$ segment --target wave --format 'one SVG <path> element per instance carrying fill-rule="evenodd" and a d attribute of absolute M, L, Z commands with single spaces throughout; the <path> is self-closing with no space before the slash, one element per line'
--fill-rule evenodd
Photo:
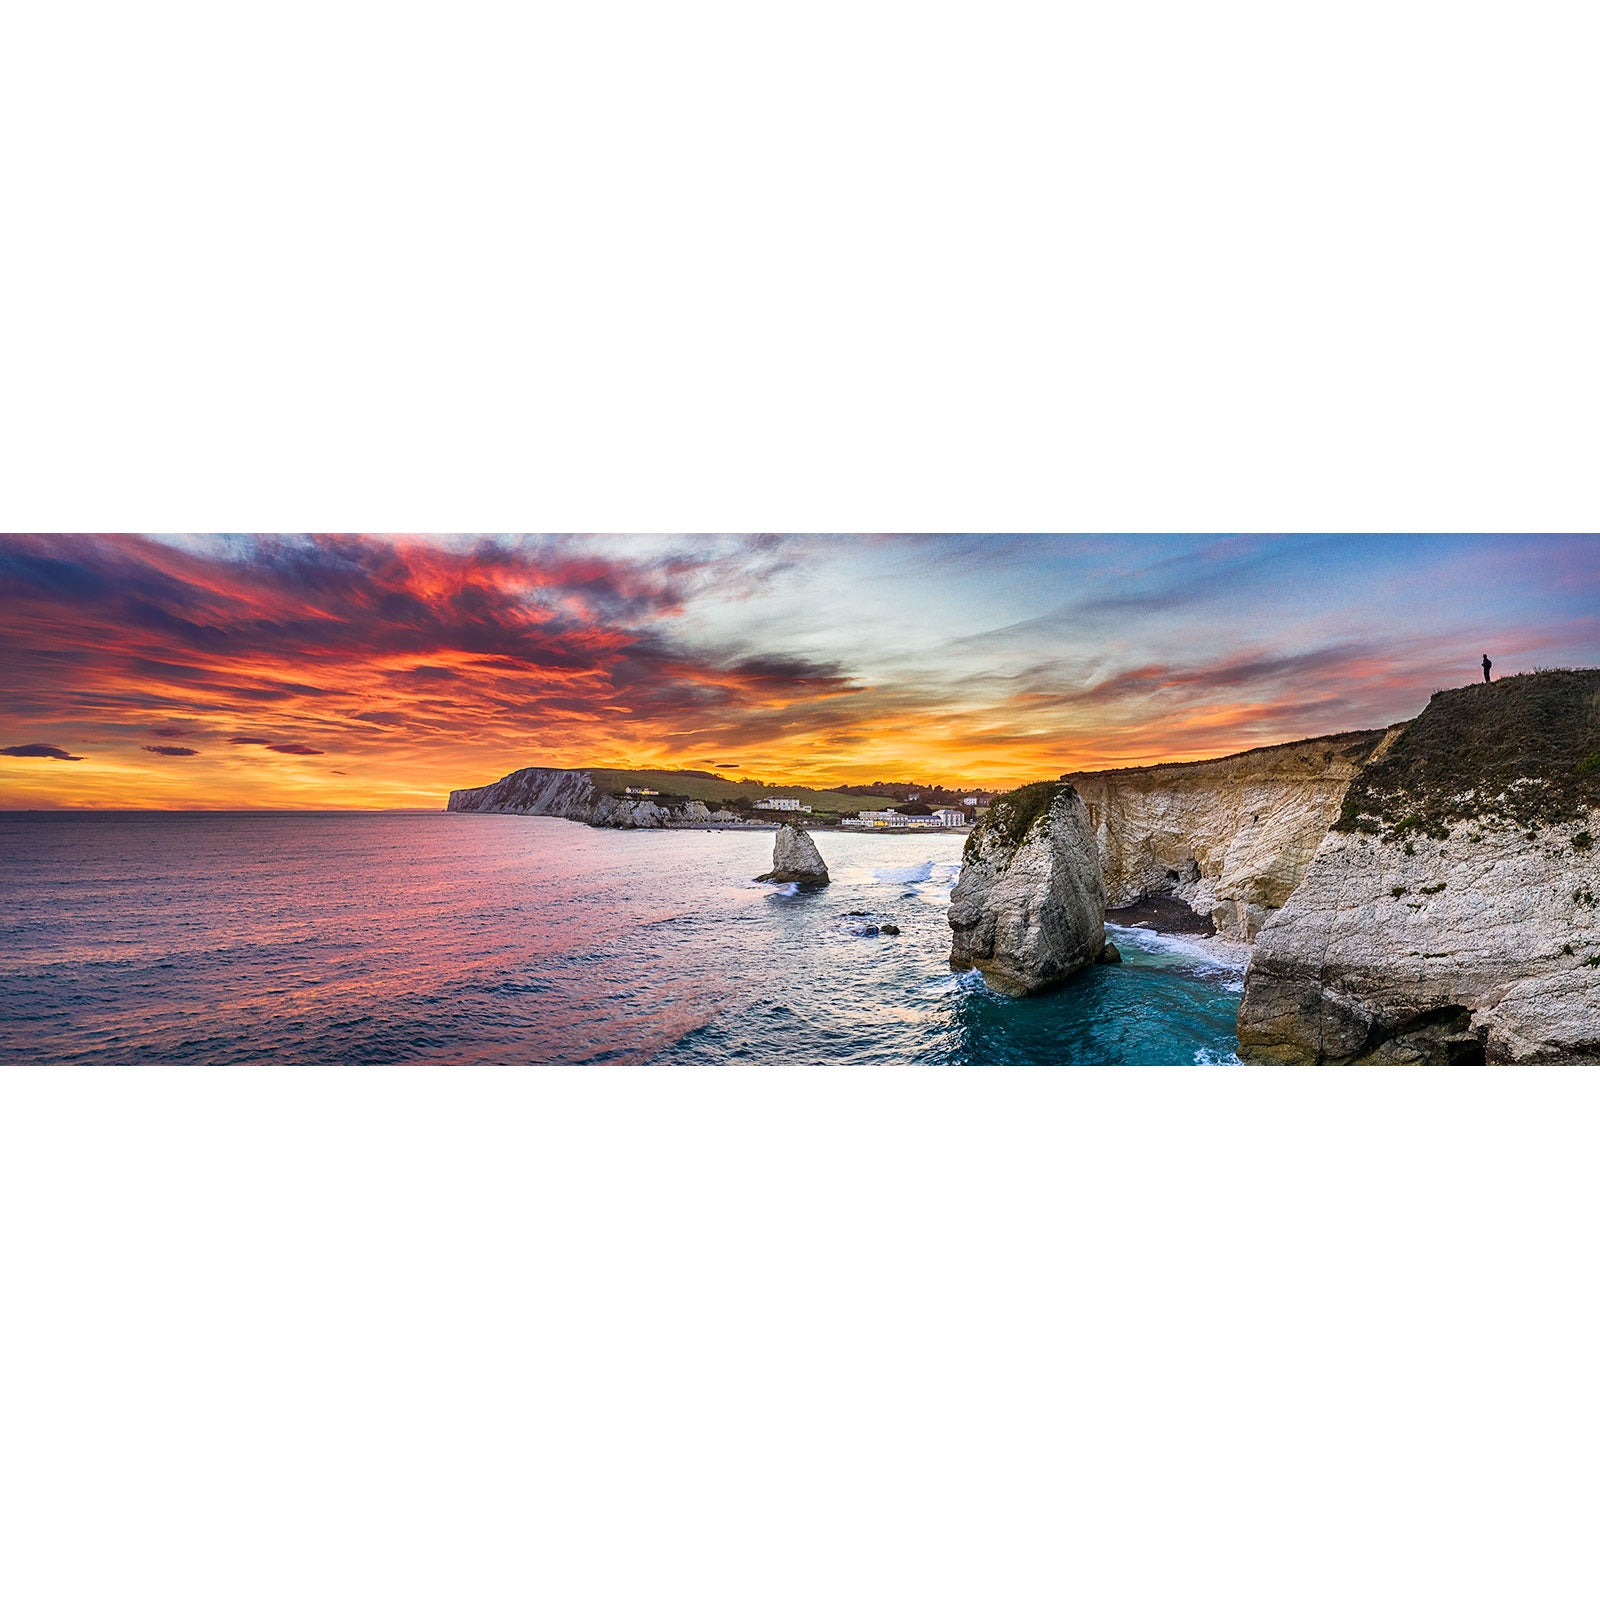
<path fill-rule="evenodd" d="M 1106 936 L 1121 948 L 1132 947 L 1148 954 L 1177 958 L 1197 966 L 1232 971 L 1242 977 L 1249 961 L 1249 948 L 1197 935 L 1159 933 L 1149 929 L 1108 924 Z"/>
<path fill-rule="evenodd" d="M 894 883 L 912 883 L 926 881 L 932 878 L 937 864 L 930 860 L 909 866 L 899 866 L 870 869 L 872 876 L 876 881 Z"/>
<path fill-rule="evenodd" d="M 987 986 L 981 972 L 975 969 L 967 969 L 932 981 L 925 985 L 921 991 L 926 994 L 950 994 L 986 990 Z"/>

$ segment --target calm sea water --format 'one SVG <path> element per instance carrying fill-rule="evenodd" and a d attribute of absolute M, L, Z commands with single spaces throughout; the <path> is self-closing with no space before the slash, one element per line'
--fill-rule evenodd
<path fill-rule="evenodd" d="M 0 813 L 0 1061 L 400 1062 L 1193 1062 L 1231 1058 L 1243 974 L 1202 943 L 1116 929 L 1125 964 L 1088 970 L 1052 996 L 1017 1001 L 991 993 L 975 975 L 949 973 L 946 911 L 964 837 L 818 834 L 834 883 L 807 893 L 750 881 L 771 864 L 771 833 L 602 831 L 555 819 L 476 814 Z M 901 936 L 863 936 L 856 912 L 900 926 Z"/>

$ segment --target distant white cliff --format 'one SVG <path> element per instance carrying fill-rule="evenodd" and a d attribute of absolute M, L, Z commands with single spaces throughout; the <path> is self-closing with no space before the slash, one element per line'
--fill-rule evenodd
<path fill-rule="evenodd" d="M 454 812 L 502 812 L 560 817 L 600 827 L 631 828 L 700 827 L 709 823 L 734 823 L 740 820 L 735 813 L 708 807 L 701 801 L 663 796 L 655 799 L 618 795 L 599 789 L 585 771 L 531 767 L 517 770 L 489 785 L 451 791 L 446 810 Z"/>

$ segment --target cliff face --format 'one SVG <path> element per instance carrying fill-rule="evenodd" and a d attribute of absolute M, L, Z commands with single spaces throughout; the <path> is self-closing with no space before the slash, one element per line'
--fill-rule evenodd
<path fill-rule="evenodd" d="M 1259 937 L 1248 972 L 1239 1025 L 1242 1056 L 1255 1061 L 1600 1061 L 1600 775 L 1600 672 L 1550 672 L 1443 693 L 1353 780 L 1335 821 L 1297 889 Z"/>
<path fill-rule="evenodd" d="M 526 767 L 512 773 L 490 785 L 451 791 L 447 811 L 503 812 L 560 817 L 603 827 L 636 828 L 688 827 L 713 822 L 738 821 L 733 813 L 709 809 L 702 801 L 641 798 L 614 795 L 597 788 L 586 772 Z"/>
<path fill-rule="evenodd" d="M 1571 825 L 1536 835 L 1504 827 L 1411 841 L 1413 850 L 1358 833 L 1331 833 L 1293 897 L 1262 932 L 1252 956 L 1239 1021 L 1240 1053 L 1246 1061 L 1325 1062 L 1496 1062 L 1600 1060 L 1600 972 L 1585 963 L 1600 950 L 1599 881 L 1591 850 L 1574 849 L 1573 838 L 1585 829 Z M 1584 822 L 1590 834 L 1600 827 L 1600 813 Z"/>
<path fill-rule="evenodd" d="M 1040 783 L 1003 795 L 969 836 L 948 916 L 952 931 L 951 968 L 980 970 L 990 986 L 1007 995 L 1025 995 L 1048 989 L 1097 960 L 1105 944 L 1105 887 L 1086 808 L 1071 783 Z"/>
<path fill-rule="evenodd" d="M 1109 905 L 1125 905 L 1145 894 L 1172 894 L 1186 901 L 1197 914 L 1210 915 L 1219 936 L 1249 943 L 1296 889 L 1338 813 L 1350 782 L 1365 763 L 1391 743 L 1400 727 L 1301 741 L 1208 761 L 1065 775 L 1083 798 L 1099 854 Z"/>

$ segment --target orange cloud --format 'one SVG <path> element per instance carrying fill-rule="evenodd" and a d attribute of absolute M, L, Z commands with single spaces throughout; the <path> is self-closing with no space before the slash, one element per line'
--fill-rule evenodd
<path fill-rule="evenodd" d="M 1165 588 L 1152 599 L 1123 582 L 1107 598 L 1041 596 L 1043 615 L 920 652 L 916 624 L 887 609 L 895 652 L 872 658 L 842 631 L 752 624 L 753 642 L 703 627 L 713 602 L 737 628 L 743 604 L 799 562 L 794 542 L 761 538 L 671 549 L 602 539 L 430 540 L 347 536 L 218 538 L 177 543 L 137 536 L 0 537 L 0 672 L 7 687 L 0 736 L 12 741 L 0 766 L 0 805 L 438 807 L 450 788 L 488 781 L 520 765 L 730 768 L 814 781 L 909 777 L 1006 784 L 1062 771 L 1214 756 L 1255 745 L 1379 724 L 1416 711 L 1434 688 L 1459 680 L 1460 639 L 1351 626 L 1341 638 L 1298 625 L 1284 631 L 1309 643 L 1238 645 L 1227 615 L 1177 622 L 1186 580 L 1207 606 L 1229 607 L 1228 583 L 1259 583 L 1258 568 L 1175 557 L 1152 568 Z M 1496 651 L 1557 663 L 1589 644 L 1593 622 L 1497 623 Z M 836 540 L 810 546 L 834 563 L 849 555 Z M 1141 606 L 1157 605 L 1160 622 L 1132 632 Z M 837 641 L 810 649 L 785 642 L 799 637 Z M 982 625 L 981 597 L 961 609 Z"/>

